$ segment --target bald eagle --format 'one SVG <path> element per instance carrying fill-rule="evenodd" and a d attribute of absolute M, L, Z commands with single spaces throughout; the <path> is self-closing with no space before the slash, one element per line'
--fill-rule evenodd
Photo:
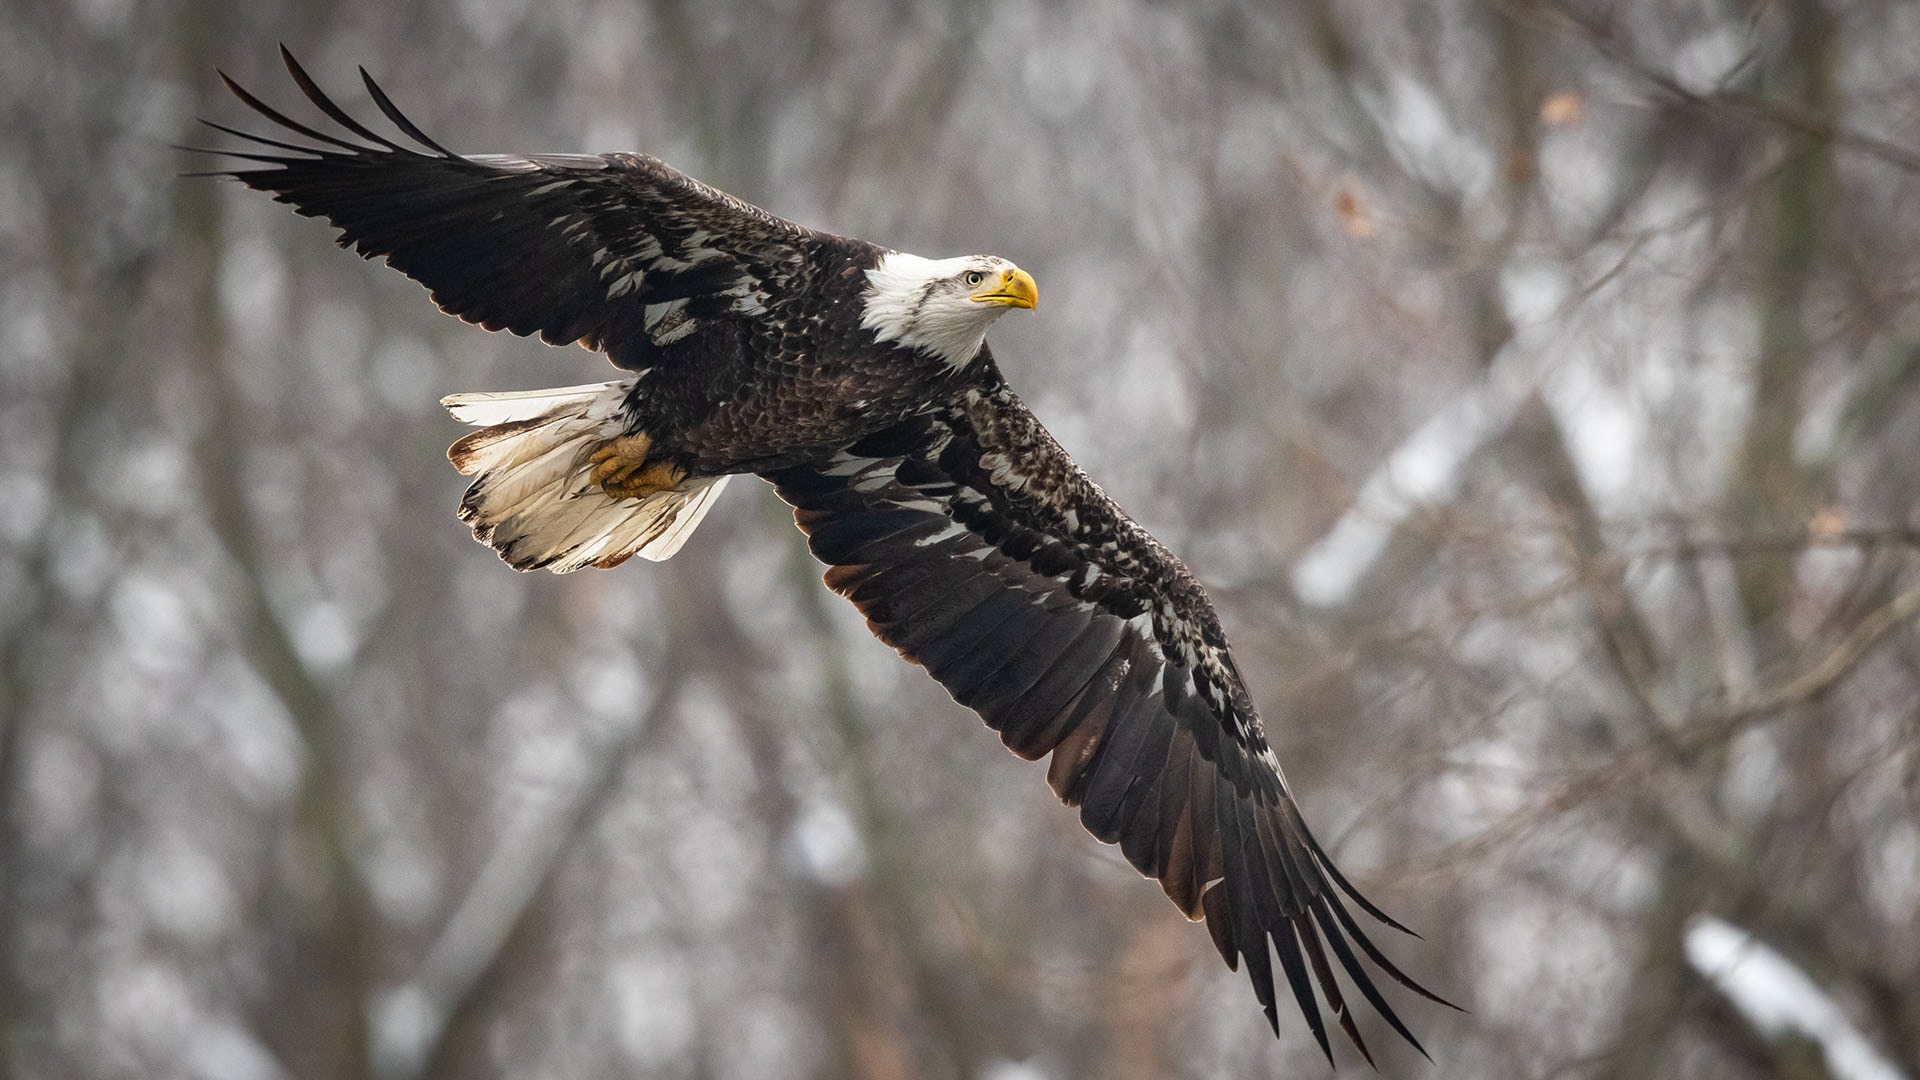
<path fill-rule="evenodd" d="M 453 394 L 443 404 L 473 430 L 448 455 L 472 480 L 458 514 L 515 569 L 564 572 L 674 555 L 733 475 L 758 474 L 790 504 L 831 589 L 853 601 L 877 636 L 926 671 L 1029 761 L 1051 754 L 1047 780 L 1094 836 L 1122 851 L 1190 919 L 1203 920 L 1228 967 L 1245 966 L 1270 1025 L 1279 1032 L 1272 958 L 1324 1054 L 1333 1059 L 1314 986 L 1360 1053 L 1372 1061 L 1335 974 L 1336 965 L 1393 1030 L 1424 1054 L 1358 957 L 1425 998 L 1448 1004 L 1396 968 L 1364 933 L 1346 902 L 1403 931 L 1342 876 L 1301 818 L 1206 593 L 1184 565 L 1122 511 L 1064 452 L 1005 382 L 984 339 L 998 317 L 1037 304 L 1034 278 L 994 255 L 930 259 L 798 226 L 641 155 L 457 155 L 409 122 L 362 68 L 371 101 L 413 146 L 373 131 L 329 99 L 283 47 L 292 81 L 342 135 L 292 120 L 220 74 L 239 100 L 307 145 L 207 122 L 250 147 L 218 152 L 251 163 L 217 171 L 339 228 L 338 243 L 420 281 L 444 311 L 484 327 L 602 351 L 625 377 L 599 384 L 530 392 Z"/>

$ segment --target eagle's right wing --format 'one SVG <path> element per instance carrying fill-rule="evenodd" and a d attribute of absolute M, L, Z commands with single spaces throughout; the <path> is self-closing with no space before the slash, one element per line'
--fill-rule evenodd
<path fill-rule="evenodd" d="M 877 636 L 926 670 L 1025 759 L 1051 755 L 1047 780 L 1098 839 L 1114 844 L 1190 918 L 1204 918 L 1220 953 L 1231 967 L 1244 965 L 1271 1024 L 1278 1024 L 1273 958 L 1323 1052 L 1329 1043 L 1314 985 L 1363 1056 L 1368 1052 L 1333 972 L 1337 966 L 1394 1031 L 1419 1048 L 1359 958 L 1421 995 L 1441 1001 L 1392 965 L 1361 929 L 1346 902 L 1401 930 L 1345 880 L 1307 828 L 1274 758 L 1208 599 L 1183 565 L 1135 524 L 1081 471 L 1011 392 L 997 386 L 862 440 L 823 464 L 766 474 L 794 510 L 831 587 L 858 606 Z"/>
<path fill-rule="evenodd" d="M 262 147 L 253 151 L 209 151 L 259 164 L 217 172 L 269 193 L 305 216 L 325 218 L 341 229 L 339 243 L 369 258 L 377 256 L 426 286 L 443 310 L 484 328 L 540 337 L 552 345 L 580 341 L 628 369 L 646 368 L 650 343 L 685 335 L 689 319 L 758 315 L 817 244 L 863 245 L 801 227 L 699 182 L 644 154 L 459 156 L 437 144 L 405 117 L 362 69 L 363 82 L 378 108 L 418 149 L 373 132 L 326 96 L 283 46 L 281 55 L 295 83 L 321 112 L 363 143 L 342 138 L 288 118 L 221 74 L 233 94 L 268 120 L 321 146 L 301 146 L 209 122 L 210 126 Z"/>

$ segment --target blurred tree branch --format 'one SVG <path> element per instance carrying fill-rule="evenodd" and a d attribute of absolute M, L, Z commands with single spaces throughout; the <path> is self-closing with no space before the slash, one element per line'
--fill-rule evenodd
<path fill-rule="evenodd" d="M 617 792 L 620 780 L 635 757 L 663 744 L 689 665 L 671 645 L 659 668 L 662 674 L 649 702 L 638 709 L 622 729 L 586 755 L 586 772 L 563 790 L 557 804 L 514 822 L 500 833 L 478 875 L 447 918 L 422 961 L 404 982 L 381 993 L 374 1008 L 371 1034 L 374 1074 L 384 1080 L 404 1080 L 443 1073 L 447 1059 L 458 1049 L 449 1043 L 460 1030 L 458 1022 L 490 985 L 504 978 L 509 942 L 534 909 L 537 898 L 550 887 L 559 866 Z"/>
<path fill-rule="evenodd" d="M 1723 85 L 1704 90 L 1691 89 L 1672 73 L 1637 54 L 1606 22 L 1550 0 L 1501 0 L 1500 7 L 1511 17 L 1542 30 L 1580 42 L 1674 100 L 1728 116 L 1762 121 L 1810 140 L 1870 155 L 1908 172 L 1920 173 L 1920 154 L 1895 142 L 1843 125 L 1817 104 L 1799 102 Z M 1791 38 L 1808 33 L 1806 26 L 1797 26 L 1787 32 Z M 1805 11 L 1797 5 L 1775 5 L 1786 10 Z"/>
<path fill-rule="evenodd" d="M 1820 661 L 1776 687 L 1712 711 L 1689 726 L 1683 748 L 1692 753 L 1712 742 L 1723 740 L 1746 723 L 1818 699 L 1846 677 L 1889 633 L 1920 616 L 1920 589 L 1903 592 L 1862 618 Z"/>
<path fill-rule="evenodd" d="M 196 270 L 188 323 L 209 416 L 192 458 L 207 521 L 232 570 L 233 640 L 285 710 L 300 735 L 305 754 L 296 811 L 303 835 L 320 856 L 318 880 L 309 884 L 282 880 L 267 901 L 287 922 L 294 946 L 279 956 L 292 968 L 273 981 L 277 989 L 293 993 L 299 1004 L 264 1013 L 263 1033 L 298 1073 L 346 1077 L 370 1075 L 368 1014 L 380 931 L 357 854 L 359 826 L 342 717 L 330 687 L 305 664 L 268 591 L 269 553 L 264 551 L 249 509 L 240 435 L 255 428 L 225 362 L 230 355 L 216 287 L 223 250 L 211 184 L 183 189 L 178 232 Z M 297 1031 L 275 1026 L 291 1020 Z"/>

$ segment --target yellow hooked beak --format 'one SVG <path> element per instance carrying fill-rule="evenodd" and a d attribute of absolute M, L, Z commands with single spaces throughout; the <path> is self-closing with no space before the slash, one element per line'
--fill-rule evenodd
<path fill-rule="evenodd" d="M 1031 275 L 1016 267 L 1011 267 L 1002 271 L 998 280 L 984 285 L 981 290 L 970 294 L 970 299 L 977 302 L 1027 309 L 1035 308 L 1037 300 L 1037 287 Z"/>

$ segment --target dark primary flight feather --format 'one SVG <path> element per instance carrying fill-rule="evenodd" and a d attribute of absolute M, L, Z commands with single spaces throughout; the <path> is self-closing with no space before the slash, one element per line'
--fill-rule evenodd
<path fill-rule="evenodd" d="M 306 147 L 214 125 L 261 147 L 229 174 L 343 230 L 339 242 L 422 281 L 445 310 L 486 327 L 562 343 L 581 341 L 636 372 L 679 361 L 657 313 L 675 302 L 711 341 L 749 343 L 725 354 L 729 379 L 766 385 L 706 387 L 712 394 L 763 391 L 786 402 L 718 472 L 758 471 L 790 502 L 831 587 L 858 606 L 876 635 L 926 670 L 1025 759 L 1051 755 L 1047 780 L 1095 836 L 1119 849 L 1190 918 L 1203 919 L 1228 966 L 1245 969 L 1276 1033 L 1279 1010 L 1272 962 L 1323 1051 L 1332 1057 L 1315 987 L 1359 1051 L 1371 1061 L 1336 971 L 1412 1046 L 1421 1047 L 1381 993 L 1363 960 L 1422 996 L 1447 1004 L 1394 967 L 1361 929 L 1347 903 L 1400 930 L 1341 876 L 1299 815 L 1207 596 L 1183 564 L 1138 526 L 1080 470 L 1008 388 L 985 346 L 967 367 L 895 391 L 920 395 L 877 412 L 804 380 L 816 352 L 886 353 L 849 309 L 883 248 L 798 227 L 641 156 L 457 156 L 427 138 L 361 73 L 376 106 L 418 150 L 366 128 L 329 100 L 287 54 L 296 85 L 356 142 L 288 119 L 227 79 L 234 93 L 269 120 L 320 145 Z"/>
<path fill-rule="evenodd" d="M 555 346 L 577 342 L 607 353 L 616 365 L 635 370 L 647 364 L 643 311 L 648 304 L 696 296 L 717 307 L 739 306 L 766 291 L 783 289 L 813 247 L 825 241 L 868 247 L 797 226 L 691 178 L 644 154 L 455 156 L 427 138 L 391 104 L 363 68 L 362 79 L 382 111 L 427 152 L 416 151 L 372 132 L 331 101 L 283 48 L 283 58 L 299 87 L 324 113 L 373 146 L 338 138 L 286 117 L 221 73 L 228 89 L 263 116 L 324 146 L 306 148 L 209 122 L 210 126 L 277 152 L 220 152 L 259 164 L 226 173 L 291 205 L 302 215 L 327 219 L 341 229 L 340 243 L 369 258 L 378 256 L 425 285 L 443 310 L 487 329 L 534 335 Z"/>

